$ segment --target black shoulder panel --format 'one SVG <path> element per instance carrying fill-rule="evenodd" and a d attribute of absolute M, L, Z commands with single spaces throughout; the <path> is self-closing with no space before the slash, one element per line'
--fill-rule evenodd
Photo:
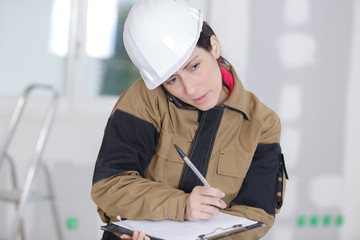
<path fill-rule="evenodd" d="M 263 209 L 269 214 L 275 215 L 275 210 L 274 205 L 276 197 L 276 193 L 277 177 L 282 158 L 281 149 L 279 143 L 273 143 L 271 144 L 259 144 L 256 150 L 251 164 L 238 195 L 234 200 L 233 204 L 255 207 Z"/>
<path fill-rule="evenodd" d="M 140 175 L 144 176 L 144 172 L 152 158 L 154 153 L 159 134 L 154 126 L 150 123 L 120 110 L 116 110 L 113 115 L 109 119 L 106 128 L 102 143 L 96 163 L 93 178 L 93 184 L 100 180 L 113 176 L 126 171 L 137 171 Z"/>

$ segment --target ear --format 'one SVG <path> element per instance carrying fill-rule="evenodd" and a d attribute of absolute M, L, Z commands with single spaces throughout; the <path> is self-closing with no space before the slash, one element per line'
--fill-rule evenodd
<path fill-rule="evenodd" d="M 210 38 L 210 43 L 212 47 L 211 52 L 213 56 L 217 59 L 221 56 L 221 52 L 220 45 L 218 41 L 216 36 L 214 35 L 213 34 Z"/>

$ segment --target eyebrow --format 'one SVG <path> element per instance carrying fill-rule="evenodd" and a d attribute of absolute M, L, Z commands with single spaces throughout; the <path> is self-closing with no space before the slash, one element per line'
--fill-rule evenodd
<path fill-rule="evenodd" d="M 200 56 L 197 55 L 195 56 L 194 57 L 194 58 L 189 61 L 182 69 L 183 70 L 184 70 L 195 60 Z M 173 77 L 175 75 L 173 74 L 168 78 L 165 80 L 167 81 Z"/>
<path fill-rule="evenodd" d="M 200 56 L 197 55 L 195 56 L 194 57 L 194 58 L 189 61 L 182 69 L 184 70 L 195 60 Z"/>

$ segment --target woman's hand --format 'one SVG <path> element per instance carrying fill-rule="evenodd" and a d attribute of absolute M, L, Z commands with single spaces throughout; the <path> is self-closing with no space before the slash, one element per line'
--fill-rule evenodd
<path fill-rule="evenodd" d="M 198 186 L 193 189 L 186 202 L 185 212 L 184 219 L 191 221 L 196 221 L 202 219 L 210 219 L 215 215 L 219 213 L 219 209 L 223 209 L 227 207 L 224 201 L 219 199 L 222 198 L 226 195 L 222 191 L 216 188 L 209 187 L 203 186 Z"/>
<path fill-rule="evenodd" d="M 146 236 L 144 231 L 142 231 L 135 230 L 134 229 L 133 236 L 128 235 L 124 234 L 121 237 L 121 239 L 125 239 L 140 240 L 149 240 L 151 239 L 147 236 Z"/>

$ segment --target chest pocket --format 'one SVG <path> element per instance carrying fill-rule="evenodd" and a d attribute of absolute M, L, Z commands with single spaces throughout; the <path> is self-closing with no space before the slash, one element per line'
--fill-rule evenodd
<path fill-rule="evenodd" d="M 191 141 L 186 139 L 175 137 L 173 135 L 163 132 L 159 140 L 157 145 L 156 152 L 153 157 L 145 173 L 146 177 L 157 182 L 161 182 L 176 188 L 178 187 L 180 179 L 184 165 L 184 162 L 179 155 L 176 150 L 174 146 L 175 142 L 184 151 L 190 148 Z"/>
<path fill-rule="evenodd" d="M 214 176 L 214 180 L 220 189 L 225 192 L 226 196 L 224 200 L 228 203 L 232 201 L 237 195 L 243 183 L 245 177 L 250 166 L 252 160 L 253 154 L 248 153 L 244 152 L 228 152 L 220 151 L 217 163 L 216 172 L 216 176 Z"/>

